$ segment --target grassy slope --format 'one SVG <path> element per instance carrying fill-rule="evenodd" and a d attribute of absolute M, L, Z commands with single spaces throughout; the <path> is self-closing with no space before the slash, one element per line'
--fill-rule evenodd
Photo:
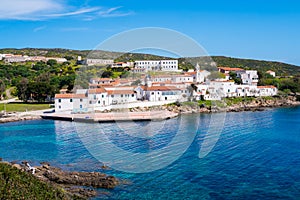
<path fill-rule="evenodd" d="M 6 107 L 6 111 L 9 112 L 25 112 L 26 110 L 29 111 L 39 110 L 50 109 L 49 104 L 18 104 L 11 103 L 9 104 L 0 104 L 0 112 L 4 110 L 4 107 Z"/>
<path fill-rule="evenodd" d="M 65 192 L 61 188 L 56 188 L 38 180 L 37 178 L 31 175 L 21 171 L 7 164 L 0 163 L 0 199 L 8 199 L 6 200 L 13 199 L 69 199 Z"/>

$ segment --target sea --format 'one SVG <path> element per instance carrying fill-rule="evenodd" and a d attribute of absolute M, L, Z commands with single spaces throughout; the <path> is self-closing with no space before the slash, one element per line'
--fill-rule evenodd
<path fill-rule="evenodd" d="M 0 156 L 3 160 L 19 162 L 26 160 L 32 165 L 39 165 L 40 162 L 47 161 L 53 166 L 72 171 L 98 171 L 114 176 L 121 180 L 121 184 L 112 190 L 98 189 L 98 196 L 92 199 L 221 199 L 300 199 L 300 107 L 292 107 L 288 108 L 277 108 L 256 112 L 221 113 L 211 114 L 189 114 L 164 121 L 141 122 L 95 123 L 88 123 L 46 120 L 24 121 L 0 124 Z"/>

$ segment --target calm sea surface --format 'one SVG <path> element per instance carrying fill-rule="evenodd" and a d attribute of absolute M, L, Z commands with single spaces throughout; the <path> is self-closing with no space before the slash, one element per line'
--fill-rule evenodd
<path fill-rule="evenodd" d="M 112 190 L 99 189 L 99 195 L 96 199 L 300 199 L 300 107 L 272 109 L 261 112 L 248 112 L 206 115 L 188 115 L 162 122 L 140 122 L 93 124 L 45 120 L 18 122 L 0 125 L 0 157 L 9 161 L 18 161 L 26 160 L 35 165 L 42 161 L 48 161 L 53 165 L 67 170 L 98 171 L 113 175 L 125 181 L 125 183 Z M 115 169 L 101 170 L 103 163 Z M 205 151 L 203 157 L 198 157 L 201 150 Z"/>

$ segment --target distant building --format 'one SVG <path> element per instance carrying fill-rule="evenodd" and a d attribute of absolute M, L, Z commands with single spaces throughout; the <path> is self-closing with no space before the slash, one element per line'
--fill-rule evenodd
<path fill-rule="evenodd" d="M 274 77 L 276 77 L 276 73 L 274 71 L 268 70 L 266 73 Z"/>
<path fill-rule="evenodd" d="M 243 71 L 244 70 L 240 68 L 236 68 L 224 67 L 218 67 L 219 72 L 220 72 L 224 74 L 229 74 L 231 72 Z"/>
<path fill-rule="evenodd" d="M 67 59 L 65 58 L 51 57 L 46 57 L 46 61 L 51 60 L 55 60 L 59 63 L 67 62 Z"/>
<path fill-rule="evenodd" d="M 95 59 L 89 58 L 87 59 L 86 59 L 84 64 L 89 65 L 89 66 L 92 65 L 112 65 L 114 62 L 114 60 L 108 59 Z"/>
<path fill-rule="evenodd" d="M 26 61 L 25 57 L 21 56 L 12 56 L 10 57 L 5 57 L 4 61 L 7 63 L 24 62 L 26 62 Z"/>
<path fill-rule="evenodd" d="M 154 71 L 178 71 L 178 60 L 141 60 L 139 61 L 135 61 L 134 63 L 134 67 L 133 71 L 137 72 L 140 70 L 141 72 Z"/>
<path fill-rule="evenodd" d="M 115 62 L 117 63 L 113 63 L 111 66 L 112 68 L 121 67 L 133 67 L 134 66 L 134 62 Z"/>

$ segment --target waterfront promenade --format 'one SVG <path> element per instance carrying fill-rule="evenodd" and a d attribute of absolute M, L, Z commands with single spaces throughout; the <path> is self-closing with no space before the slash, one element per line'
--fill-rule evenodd
<path fill-rule="evenodd" d="M 163 110 L 165 111 L 156 111 L 134 112 L 120 112 L 98 113 L 87 113 L 81 114 L 59 113 L 49 113 L 41 115 L 42 118 L 45 119 L 61 120 L 70 121 L 97 122 L 104 122 L 125 121 L 143 121 L 160 120 L 164 120 L 176 117 L 178 116 L 178 113 L 167 111 Z"/>

